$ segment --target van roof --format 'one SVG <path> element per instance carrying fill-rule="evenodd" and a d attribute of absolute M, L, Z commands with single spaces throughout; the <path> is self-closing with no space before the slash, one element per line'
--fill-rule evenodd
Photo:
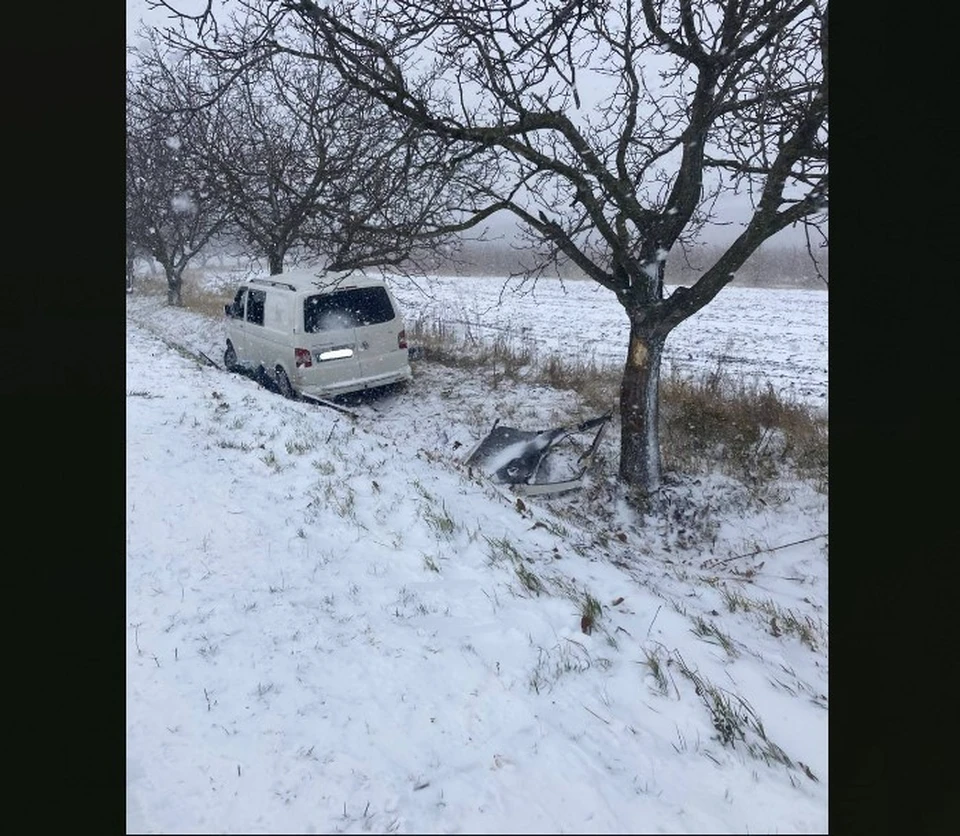
<path fill-rule="evenodd" d="M 316 269 L 299 269 L 270 276 L 251 279 L 248 284 L 267 285 L 289 289 L 297 292 L 330 291 L 344 288 L 378 286 L 385 284 L 380 277 L 371 275 L 360 269 L 349 271 L 328 272 Z"/>

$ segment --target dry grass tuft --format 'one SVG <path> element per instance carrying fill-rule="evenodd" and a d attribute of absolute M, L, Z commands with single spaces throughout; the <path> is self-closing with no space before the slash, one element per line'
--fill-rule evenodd
<path fill-rule="evenodd" d="M 223 318 L 223 306 L 232 300 L 233 293 L 231 289 L 213 290 L 204 287 L 201 282 L 204 275 L 203 270 L 187 269 L 184 273 L 182 285 L 182 300 L 184 309 L 215 318 Z M 161 272 L 150 275 L 137 277 L 134 282 L 134 289 L 137 294 L 148 296 L 167 296 L 167 281 Z"/>
<path fill-rule="evenodd" d="M 598 364 L 594 358 L 568 360 L 551 354 L 538 368 L 539 381 L 553 388 L 571 390 L 577 392 L 585 406 L 602 414 L 612 409 L 619 399 L 619 388 L 622 372 L 618 369 Z"/>
<path fill-rule="evenodd" d="M 828 422 L 806 406 L 781 398 L 770 385 L 762 386 L 733 380 L 719 369 L 695 379 L 684 379 L 674 374 L 661 381 L 661 441 L 665 466 L 677 470 L 695 470 L 718 462 L 728 474 L 749 483 L 765 483 L 777 477 L 787 464 L 800 476 L 826 484 L 828 469 Z"/>

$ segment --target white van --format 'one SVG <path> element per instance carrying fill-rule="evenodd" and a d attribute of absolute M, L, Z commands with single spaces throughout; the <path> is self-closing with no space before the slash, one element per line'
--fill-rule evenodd
<path fill-rule="evenodd" d="M 293 271 L 265 278 L 251 279 L 240 286 L 232 303 L 226 305 L 226 348 L 223 361 L 228 370 L 242 369 L 263 373 L 273 379 L 281 393 L 292 398 L 300 394 L 321 398 L 384 386 L 411 379 L 405 327 L 394 298 L 382 280 L 358 270 L 338 273 L 319 273 L 315 271 Z"/>

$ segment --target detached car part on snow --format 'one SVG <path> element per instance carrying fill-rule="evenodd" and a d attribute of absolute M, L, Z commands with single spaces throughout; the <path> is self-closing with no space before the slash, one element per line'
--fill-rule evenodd
<path fill-rule="evenodd" d="M 486 437 L 482 439 L 465 459 L 465 464 L 477 467 L 495 482 L 510 485 L 515 493 L 528 496 L 557 493 L 581 487 L 589 463 L 595 453 L 607 423 L 611 418 L 612 412 L 573 426 L 537 431 L 527 431 L 500 425 L 498 420 Z M 573 443 L 562 448 L 561 443 L 595 429 L 594 437 L 587 448 L 578 454 Z"/>

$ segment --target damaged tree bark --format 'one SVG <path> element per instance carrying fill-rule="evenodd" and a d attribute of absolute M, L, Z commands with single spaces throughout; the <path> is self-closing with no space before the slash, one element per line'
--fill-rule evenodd
<path fill-rule="evenodd" d="M 664 339 L 652 337 L 631 321 L 629 346 L 620 389 L 621 445 L 619 475 L 626 484 L 641 486 L 647 492 L 657 491 L 661 483 L 661 460 L 659 438 L 659 378 Z"/>

